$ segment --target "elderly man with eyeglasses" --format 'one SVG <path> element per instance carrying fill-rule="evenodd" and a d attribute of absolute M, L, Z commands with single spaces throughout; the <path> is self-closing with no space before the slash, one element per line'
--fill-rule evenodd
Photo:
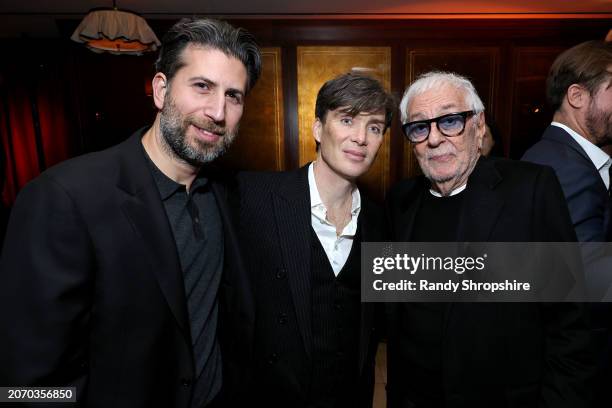
<path fill-rule="evenodd" d="M 388 407 L 564 407 L 587 407 L 588 384 L 593 366 L 589 352 L 590 339 L 582 306 L 572 303 L 397 303 L 388 305 Z M 452 73 L 430 72 L 420 77 L 406 90 L 400 105 L 403 132 L 412 144 L 423 176 L 400 181 L 387 196 L 389 225 L 393 241 L 434 242 L 563 242 L 576 240 L 559 182 L 550 168 L 516 161 L 481 157 L 480 151 L 485 130 L 484 106 L 470 80 Z"/>

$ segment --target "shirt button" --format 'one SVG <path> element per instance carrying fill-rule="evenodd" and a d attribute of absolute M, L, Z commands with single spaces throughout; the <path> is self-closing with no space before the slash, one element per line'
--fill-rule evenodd
<path fill-rule="evenodd" d="M 276 353 L 272 353 L 269 357 L 268 362 L 268 364 L 272 365 L 278 361 L 278 355 Z"/>
<path fill-rule="evenodd" d="M 276 279 L 284 279 L 286 277 L 286 273 L 284 268 L 278 268 L 276 274 Z"/>
<path fill-rule="evenodd" d="M 181 385 L 184 387 L 189 387 L 191 384 L 191 380 L 187 378 L 182 378 L 181 381 Z"/>
<path fill-rule="evenodd" d="M 280 313 L 278 316 L 278 323 L 282 325 L 286 324 L 288 322 L 288 318 L 287 314 L 284 313 Z"/>

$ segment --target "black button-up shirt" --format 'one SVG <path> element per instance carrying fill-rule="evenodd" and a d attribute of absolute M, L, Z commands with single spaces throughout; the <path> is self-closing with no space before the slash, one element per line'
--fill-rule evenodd
<path fill-rule="evenodd" d="M 191 333 L 196 372 L 195 376 L 192 407 L 200 407 L 212 400 L 220 390 L 222 382 L 221 356 L 217 339 L 218 304 L 217 295 L 223 267 L 224 252 L 223 228 L 216 200 L 211 188 L 211 184 L 205 175 L 206 171 L 202 170 L 194 180 L 188 191 L 186 187 L 170 179 L 157 168 L 149 158 L 150 168 L 166 212 L 173 234 L 182 269 L 191 329 Z"/>

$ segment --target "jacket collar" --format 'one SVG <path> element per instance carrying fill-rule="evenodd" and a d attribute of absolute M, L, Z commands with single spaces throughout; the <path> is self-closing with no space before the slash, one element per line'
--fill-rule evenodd
<path fill-rule="evenodd" d="M 312 320 L 311 311 L 312 307 L 311 298 L 311 260 L 310 256 L 311 234 L 310 199 L 308 181 L 308 166 L 305 166 L 296 171 L 288 173 L 288 175 L 272 195 L 273 207 L 279 235 L 279 244 L 284 265 L 287 269 L 286 275 L 289 283 L 297 318 L 299 329 L 304 343 L 304 347 L 308 356 L 312 356 Z"/>
<path fill-rule="evenodd" d="M 143 128 L 136 132 L 118 147 L 119 151 L 119 165 L 117 181 L 117 186 L 125 194 L 121 207 L 132 226 L 140 242 L 148 256 L 146 260 L 159 283 L 162 292 L 173 314 L 187 341 L 191 344 L 190 333 L 182 271 L 171 228 L 157 188 L 148 165 L 141 139 L 147 128 Z"/>

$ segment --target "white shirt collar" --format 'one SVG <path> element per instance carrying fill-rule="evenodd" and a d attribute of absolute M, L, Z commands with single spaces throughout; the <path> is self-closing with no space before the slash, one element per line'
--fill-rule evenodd
<path fill-rule="evenodd" d="M 358 189 L 354 188 L 352 195 L 351 218 L 349 222 L 338 236 L 336 227 L 327 220 L 327 210 L 320 196 L 314 175 L 314 162 L 308 167 L 308 177 L 311 207 L 311 226 L 320 242 L 324 250 L 335 275 L 338 276 L 349 257 L 357 230 L 358 220 L 361 204 L 361 197 Z"/>
<path fill-rule="evenodd" d="M 314 174 L 314 161 L 309 165 L 308 172 L 308 177 L 310 196 L 311 208 L 312 214 L 323 221 L 327 222 L 326 217 L 327 210 L 320 196 Z M 357 225 L 356 218 L 359 214 L 361 206 L 361 199 L 359 189 L 355 187 L 352 193 L 352 203 L 351 210 L 352 220 L 345 228 L 342 235 L 353 235 L 355 234 Z"/>
<path fill-rule="evenodd" d="M 589 158 L 595 166 L 598 171 L 602 169 L 607 163 L 609 165 L 605 168 L 609 167 L 610 156 L 597 146 L 575 131 L 567 126 L 561 123 L 552 121 L 551 125 L 559 127 L 566 131 L 581 147 L 586 153 Z"/>
<path fill-rule="evenodd" d="M 467 183 L 455 189 L 451 192 L 449 196 L 453 196 L 458 194 L 462 192 L 466 189 L 467 185 Z M 442 195 L 438 192 L 432 189 L 429 190 L 432 195 L 436 197 L 442 197 Z"/>

